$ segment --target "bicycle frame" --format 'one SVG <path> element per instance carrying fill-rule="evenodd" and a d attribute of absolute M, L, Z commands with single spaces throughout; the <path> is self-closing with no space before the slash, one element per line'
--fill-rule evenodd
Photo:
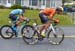
<path fill-rule="evenodd" d="M 51 30 L 55 33 L 53 34 L 56 34 L 53 24 L 51 23 L 49 27 L 47 29 Z M 37 31 L 38 29 L 38 25 L 37 27 L 38 24 L 37 23 L 33 23 L 33 27 L 34 26 Z"/>
<path fill-rule="evenodd" d="M 50 31 L 51 29 L 54 33 L 55 34 L 56 34 L 55 30 L 52 24 L 50 24 L 49 29 Z"/>
<path fill-rule="evenodd" d="M 16 21 L 9 21 L 9 23 L 13 26 Z M 25 21 L 21 22 L 24 24 L 21 25 L 26 25 L 28 23 Z"/>
<path fill-rule="evenodd" d="M 11 21 L 8 22 L 11 24 L 12 29 L 15 29 L 14 31 L 17 33 L 19 32 L 17 31 L 21 30 L 16 27 L 14 28 L 14 26 L 16 22 L 16 21 L 13 22 Z M 28 22 L 24 21 L 23 21 L 21 25 L 22 27 L 26 25 L 27 25 Z"/>
<path fill-rule="evenodd" d="M 48 39 L 49 43 L 51 43 L 51 44 L 56 45 L 60 44 L 63 40 L 64 39 L 64 33 L 62 33 L 62 29 L 60 29 L 59 27 L 56 26 L 56 24 L 53 21 L 47 29 L 46 31 L 45 34 L 47 34 L 46 38 Z M 42 25 L 40 26 L 37 24 L 36 19 L 35 22 L 34 22 L 32 27 L 33 28 L 33 31 L 34 31 L 32 35 L 29 34 L 30 36 L 29 37 L 25 35 L 24 36 L 23 39 L 27 44 L 34 44 L 38 42 L 38 39 L 39 41 L 42 41 L 44 37 L 45 38 L 45 37 L 40 36 L 41 34 L 40 34 L 41 32 L 39 32 L 40 28 L 42 27 Z M 60 36 L 60 39 L 58 39 L 59 37 Z M 58 33 L 59 31 L 60 33 Z M 58 40 L 57 42 L 56 40 Z M 61 35 L 58 35 L 61 34 Z M 30 40 L 31 40 L 31 43 Z M 54 38 L 52 39 L 52 38 Z M 58 31 L 58 32 L 57 31 Z M 60 32 L 61 31 L 61 32 Z M 27 34 L 28 35 L 28 34 Z M 28 40 L 29 40 L 29 41 Z"/>

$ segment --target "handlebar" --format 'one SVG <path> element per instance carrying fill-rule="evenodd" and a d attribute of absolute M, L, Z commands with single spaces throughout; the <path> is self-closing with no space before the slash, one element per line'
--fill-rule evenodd
<path fill-rule="evenodd" d="M 37 19 L 33 18 L 28 18 L 28 20 L 23 20 L 27 23 L 31 22 L 29 21 L 35 21 L 33 22 L 37 24 Z"/>
<path fill-rule="evenodd" d="M 37 19 L 33 18 L 30 18 L 30 20 L 34 20 L 35 23 L 37 23 Z"/>

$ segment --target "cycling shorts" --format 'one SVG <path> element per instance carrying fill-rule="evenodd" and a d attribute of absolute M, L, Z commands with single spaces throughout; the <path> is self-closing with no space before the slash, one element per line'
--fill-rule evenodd
<path fill-rule="evenodd" d="M 39 17 L 40 17 L 42 23 L 47 23 L 49 20 L 47 16 L 43 13 L 39 13 Z"/>
<path fill-rule="evenodd" d="M 13 14 L 10 14 L 9 17 L 12 21 L 16 21 L 17 20 L 17 16 Z"/>

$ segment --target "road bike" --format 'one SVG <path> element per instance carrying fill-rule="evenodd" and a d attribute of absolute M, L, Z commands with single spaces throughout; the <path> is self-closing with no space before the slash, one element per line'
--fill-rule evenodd
<path fill-rule="evenodd" d="M 55 22 L 51 22 L 50 26 L 48 28 L 48 30 L 47 28 L 45 35 L 46 33 L 46 38 L 48 39 L 49 43 L 54 44 L 52 45 L 56 45 L 61 44 L 61 43 L 64 39 L 64 33 L 62 29 L 63 28 L 61 28 L 58 26 L 53 23 Z M 39 42 L 40 41 L 44 40 L 44 38 L 40 35 L 38 31 L 40 27 L 41 28 L 42 27 L 38 25 L 35 19 L 35 24 L 34 22 L 32 28 L 34 29 L 32 31 L 34 32 L 31 34 L 27 34 L 27 33 L 22 31 L 23 37 L 24 42 L 27 44 L 35 44 Z"/>
<path fill-rule="evenodd" d="M 24 30 L 25 32 L 24 28 L 26 28 L 26 31 L 29 31 L 26 33 L 30 33 L 30 30 L 34 30 L 33 29 L 31 25 L 28 25 L 29 21 L 23 20 L 22 24 L 21 24 L 20 28 L 14 27 L 15 24 L 13 23 L 16 23 L 17 20 L 13 22 L 10 21 L 8 22 L 12 24 L 9 25 L 5 25 L 1 26 L 0 30 L 0 34 L 2 38 L 7 39 L 9 39 L 13 37 L 13 36 L 17 37 L 18 36 L 18 32 L 22 31 L 21 32 L 21 35 Z M 21 31 L 20 29 L 21 27 Z"/>

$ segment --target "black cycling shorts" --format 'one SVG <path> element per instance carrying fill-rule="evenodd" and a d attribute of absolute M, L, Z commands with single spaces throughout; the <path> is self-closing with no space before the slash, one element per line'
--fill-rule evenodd
<path fill-rule="evenodd" d="M 49 19 L 48 18 L 44 13 L 39 13 L 39 17 L 40 17 L 42 23 L 47 23 Z"/>
<path fill-rule="evenodd" d="M 13 14 L 10 14 L 9 17 L 12 21 L 16 21 L 17 20 L 17 16 Z"/>

